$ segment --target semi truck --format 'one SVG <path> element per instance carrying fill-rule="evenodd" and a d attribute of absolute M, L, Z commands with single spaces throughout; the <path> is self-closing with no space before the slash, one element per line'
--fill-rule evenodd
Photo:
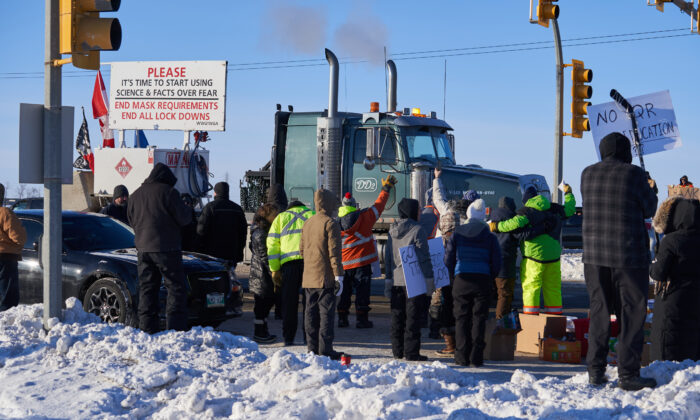
<path fill-rule="evenodd" d="M 248 171 L 241 183 L 241 201 L 246 211 L 253 212 L 265 199 L 265 192 L 270 184 L 282 184 L 290 201 L 298 200 L 313 208 L 313 194 L 319 188 L 329 189 L 339 197 L 350 191 L 362 208 L 372 206 L 381 188 L 381 179 L 392 173 L 398 180 L 385 209 L 374 228 L 378 233 L 385 232 L 398 215 L 397 203 L 405 197 L 416 199 L 425 206 L 425 193 L 432 186 L 433 169 L 439 166 L 442 170 L 441 178 L 448 200 L 461 198 L 464 192 L 470 189 L 477 191 L 485 201 L 488 209 L 495 208 L 500 196 L 510 196 L 519 203 L 524 189 L 531 185 L 541 192 L 548 193 L 549 189 L 544 176 L 535 174 L 519 175 L 503 171 L 484 168 L 478 165 L 458 165 L 455 160 L 455 139 L 450 125 L 437 117 L 435 112 L 423 113 L 418 108 L 405 108 L 401 111 L 397 110 L 397 73 L 395 63 L 390 59 L 386 63 L 389 78 L 387 111 L 380 113 L 377 102 L 371 103 L 369 112 L 337 112 L 338 86 L 338 62 L 336 56 L 327 48 L 325 52 L 330 69 L 328 110 L 314 112 L 282 111 L 278 104 L 274 119 L 275 128 L 271 160 L 259 170 Z"/>

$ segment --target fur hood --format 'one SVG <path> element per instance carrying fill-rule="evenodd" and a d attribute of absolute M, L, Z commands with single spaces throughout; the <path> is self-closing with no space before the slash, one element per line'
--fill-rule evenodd
<path fill-rule="evenodd" d="M 655 231 L 660 234 L 668 233 L 672 228 L 672 216 L 675 208 L 679 201 L 685 199 L 680 196 L 672 196 L 665 200 L 659 207 L 653 219 L 652 225 Z"/>

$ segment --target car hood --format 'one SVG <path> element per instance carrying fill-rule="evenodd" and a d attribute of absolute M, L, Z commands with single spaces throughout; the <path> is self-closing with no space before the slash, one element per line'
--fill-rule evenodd
<path fill-rule="evenodd" d="M 226 271 L 223 260 L 212 257 L 208 255 L 192 252 L 183 252 L 183 266 L 186 272 L 217 271 Z M 126 248 L 124 249 L 92 251 L 88 254 L 98 257 L 112 260 L 116 260 L 137 265 L 137 250 L 134 248 Z"/>

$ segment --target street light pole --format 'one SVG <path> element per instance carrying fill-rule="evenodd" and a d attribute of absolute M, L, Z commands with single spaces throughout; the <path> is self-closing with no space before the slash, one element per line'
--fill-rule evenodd
<path fill-rule="evenodd" d="M 560 35 L 558 24 L 558 18 L 551 19 L 554 37 L 556 60 L 556 81 L 557 89 L 556 96 L 555 123 L 554 163 L 554 185 L 551 187 L 552 191 L 552 202 L 561 204 L 561 196 L 558 187 L 562 181 L 563 165 L 563 115 L 564 85 L 563 74 L 564 68 Z"/>
<path fill-rule="evenodd" d="M 41 259 L 43 270 L 43 298 L 44 306 L 43 319 L 45 329 L 49 328 L 48 322 L 50 318 L 60 318 L 62 306 L 62 265 L 61 261 L 62 257 L 61 170 L 61 66 L 53 66 L 53 60 L 60 60 L 59 45 L 59 0 L 45 0 L 45 84 L 43 146 L 44 168 L 44 228 L 41 251 Z"/>

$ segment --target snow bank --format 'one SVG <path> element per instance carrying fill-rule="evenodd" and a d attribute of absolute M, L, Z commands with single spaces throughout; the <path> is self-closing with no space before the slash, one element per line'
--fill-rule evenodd
<path fill-rule="evenodd" d="M 561 268 L 562 280 L 575 281 L 584 281 L 584 270 L 582 260 L 582 250 L 572 250 L 566 249 L 562 252 L 561 259 Z"/>
<path fill-rule="evenodd" d="M 96 417 L 215 418 L 219 417 L 248 418 L 360 419 L 369 418 L 403 419 L 420 417 L 457 419 L 499 417 L 550 418 L 596 418 L 607 417 L 632 418 L 698 418 L 700 414 L 700 363 L 656 362 L 642 372 L 657 379 L 662 386 L 629 394 L 616 388 L 616 372 L 611 367 L 607 373 L 613 381 L 604 388 L 588 387 L 586 374 L 563 380 L 551 376 L 538 381 L 532 374 L 519 370 L 515 371 L 510 382 L 496 385 L 438 362 L 421 365 L 411 365 L 394 361 L 384 365 L 362 362 L 345 367 L 327 358 L 281 350 L 266 358 L 249 339 L 206 328 L 195 328 L 187 332 L 166 332 L 151 336 L 129 327 L 99 323 L 97 318 L 83 312 L 77 299 L 69 299 L 64 313 L 65 323 L 58 323 L 46 334 L 41 326 L 41 305 L 20 306 L 0 314 L 0 417 L 30 417 L 75 418 Z"/>

